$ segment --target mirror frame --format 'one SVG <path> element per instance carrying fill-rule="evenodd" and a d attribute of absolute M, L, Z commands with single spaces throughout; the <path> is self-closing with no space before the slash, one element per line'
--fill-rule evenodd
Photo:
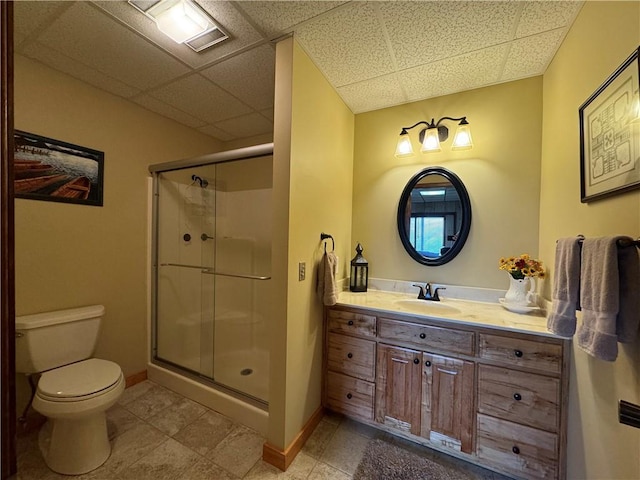
<path fill-rule="evenodd" d="M 403 191 L 399 201 L 397 215 L 397 226 L 401 241 L 405 249 L 413 259 L 422 264 L 429 266 L 439 266 L 447 263 L 457 256 L 466 242 L 470 231 L 472 214 L 470 198 L 466 189 L 459 177 L 452 172 L 442 167 L 428 167 L 415 174 L 409 181 Z M 406 207 L 412 191 L 421 180 L 429 175 L 440 175 L 449 181 L 454 187 L 461 201 L 463 214 L 459 236 L 455 243 L 445 254 L 438 257 L 427 257 L 420 254 L 410 242 L 405 226 L 405 219 Z"/>

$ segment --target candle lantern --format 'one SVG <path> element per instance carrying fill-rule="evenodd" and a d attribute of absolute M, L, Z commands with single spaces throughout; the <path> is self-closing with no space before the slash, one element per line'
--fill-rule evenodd
<path fill-rule="evenodd" d="M 356 256 L 351 260 L 350 283 L 350 291 L 355 292 L 366 292 L 368 284 L 368 262 L 362 255 L 363 249 L 360 243 L 358 243 L 356 249 Z"/>

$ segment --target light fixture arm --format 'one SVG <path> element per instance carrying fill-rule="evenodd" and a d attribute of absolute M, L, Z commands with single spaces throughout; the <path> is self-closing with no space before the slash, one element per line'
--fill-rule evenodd
<path fill-rule="evenodd" d="M 408 130 L 410 130 L 414 128 L 419 125 L 423 124 L 427 126 L 428 129 L 430 126 L 430 124 L 428 122 L 424 121 L 420 121 L 409 127 L 403 127 L 401 131 L 400 135 L 403 135 L 408 134 Z"/>

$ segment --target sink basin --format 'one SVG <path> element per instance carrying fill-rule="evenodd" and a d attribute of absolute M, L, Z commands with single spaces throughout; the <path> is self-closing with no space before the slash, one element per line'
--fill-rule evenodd
<path fill-rule="evenodd" d="M 409 299 L 405 300 L 398 300 L 394 303 L 403 310 L 425 315 L 432 314 L 436 315 L 439 314 L 458 314 L 462 312 L 458 308 L 439 302 L 421 300 L 415 299 L 416 300 Z"/>

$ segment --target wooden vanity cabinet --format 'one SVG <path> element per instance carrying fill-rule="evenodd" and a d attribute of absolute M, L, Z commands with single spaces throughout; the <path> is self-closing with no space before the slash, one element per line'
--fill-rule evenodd
<path fill-rule="evenodd" d="M 327 408 L 457 456 L 515 478 L 534 479 L 565 479 L 566 419 L 570 344 L 568 340 L 533 333 L 504 331 L 488 326 L 433 320 L 402 314 L 379 314 L 365 309 L 339 306 L 326 309 L 323 402 Z"/>

